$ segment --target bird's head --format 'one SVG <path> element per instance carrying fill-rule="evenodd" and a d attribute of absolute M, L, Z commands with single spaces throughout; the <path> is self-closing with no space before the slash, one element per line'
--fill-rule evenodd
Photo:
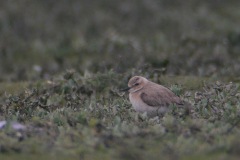
<path fill-rule="evenodd" d="M 139 76 L 135 76 L 131 78 L 128 83 L 128 88 L 127 88 L 121 91 L 128 91 L 132 93 L 133 93 L 143 88 L 145 84 L 146 84 L 148 80 L 146 78 Z"/>

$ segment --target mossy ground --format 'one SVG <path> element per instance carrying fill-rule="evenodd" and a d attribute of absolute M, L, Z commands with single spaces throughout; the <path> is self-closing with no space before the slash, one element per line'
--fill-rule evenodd
<path fill-rule="evenodd" d="M 0 131 L 0 159 L 74 159 L 78 158 L 87 159 L 162 159 L 238 159 L 240 152 L 240 105 L 239 78 L 240 60 L 239 56 L 240 48 L 240 22 L 239 1 L 233 0 L 227 2 L 223 0 L 215 1 L 206 1 L 188 0 L 183 2 L 172 0 L 165 1 L 145 0 L 138 1 L 134 0 L 120 1 L 93 0 L 89 1 L 65 0 L 57 2 L 53 0 L 19 1 L 0 1 L 0 120 L 17 121 L 27 126 L 28 130 L 16 131 L 7 126 Z M 128 79 L 135 75 L 143 76 L 154 82 L 164 85 L 182 98 L 188 100 L 192 105 L 191 112 L 186 112 L 173 105 L 165 115 L 149 119 L 144 115 L 136 113 L 129 102 L 128 94 L 119 91 L 127 86 Z"/>

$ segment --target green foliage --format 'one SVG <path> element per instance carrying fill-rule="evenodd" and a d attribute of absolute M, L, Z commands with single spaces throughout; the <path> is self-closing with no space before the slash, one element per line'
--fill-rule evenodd
<path fill-rule="evenodd" d="M 0 132 L 0 159 L 7 159 L 17 153 L 17 159 L 35 159 L 43 156 L 43 159 L 69 159 L 69 157 L 76 159 L 160 159 L 225 159 L 238 159 L 239 155 L 240 110 L 239 73 L 240 66 L 239 1 L 233 0 L 226 2 L 187 0 L 183 2 L 171 0 L 165 1 L 143 0 L 113 1 L 65 0 L 56 2 L 51 0 L 22 1 L 13 0 L 0 2 L 0 120 L 7 120 L 7 124 Z M 192 107 L 179 108 L 171 104 L 167 113 L 153 118 L 147 117 L 146 113 L 140 114 L 133 109 L 126 93 L 119 91 L 127 86 L 128 79 L 136 75 L 143 76 L 154 82 L 164 85 L 181 98 L 191 103 Z M 10 121 L 16 121 L 27 126 L 26 130 L 17 131 L 10 127 Z"/>
<path fill-rule="evenodd" d="M 179 86 L 173 85 L 170 89 L 172 92 L 178 96 L 182 95 L 183 93 L 183 92 L 182 88 L 177 87 Z"/>
<path fill-rule="evenodd" d="M 207 77 L 227 76 L 232 80 L 239 80 L 235 76 L 240 76 L 239 71 L 239 61 L 238 54 L 240 50 L 239 25 L 239 20 L 238 1 L 234 0 L 230 2 L 199 1 L 195 0 L 179 1 L 170 0 L 165 2 L 150 0 L 149 2 L 132 0 L 126 1 L 119 1 L 109 2 L 104 0 L 92 1 L 84 0 L 80 2 L 77 0 L 65 1 L 59 1 L 52 9 L 53 1 L 44 1 L 38 0 L 36 1 L 26 0 L 20 4 L 18 0 L 11 1 L 2 1 L 0 5 L 0 9 L 3 13 L 0 17 L 0 57 L 0 81 L 12 81 L 50 79 L 52 74 L 59 73 L 68 69 L 74 68 L 82 73 L 88 70 L 94 73 L 112 69 L 121 73 L 127 72 L 132 68 L 142 69 L 146 66 L 151 66 L 155 69 L 162 69 L 163 74 L 172 75 L 209 76 Z"/>
<path fill-rule="evenodd" d="M 205 83 L 204 90 L 199 90 L 187 99 L 193 104 L 188 113 L 183 109 L 179 108 L 175 105 L 171 105 L 169 111 L 164 115 L 160 115 L 154 118 L 148 118 L 146 114 L 138 114 L 131 106 L 126 95 L 118 90 L 126 87 L 128 76 L 116 73 L 112 71 L 101 73 L 93 74 L 89 72 L 82 74 L 71 70 L 62 75 L 63 78 L 56 78 L 52 81 L 47 83 L 36 83 L 39 89 L 33 88 L 32 90 L 26 89 L 23 95 L 6 95 L 7 101 L 2 107 L 0 118 L 3 119 L 18 121 L 28 126 L 28 130 L 18 131 L 11 130 L 7 127 L 0 131 L 1 146 L 0 153 L 47 153 L 69 155 L 76 157 L 92 158 L 96 156 L 104 157 L 105 154 L 112 158 L 117 156 L 118 158 L 151 157 L 156 160 L 160 156 L 173 158 L 179 157 L 208 155 L 222 153 L 229 155 L 238 155 L 238 151 L 234 148 L 240 144 L 233 139 L 238 137 L 240 121 L 239 116 L 239 85 L 231 83 L 223 84 L 219 82 L 215 84 L 211 83 Z M 180 97 L 184 97 L 184 92 L 189 92 L 178 85 L 172 85 L 171 90 Z M 159 79 L 155 76 L 149 79 L 153 81 Z"/>

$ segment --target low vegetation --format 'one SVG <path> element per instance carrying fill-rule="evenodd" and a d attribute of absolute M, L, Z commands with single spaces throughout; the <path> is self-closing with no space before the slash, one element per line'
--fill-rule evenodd
<path fill-rule="evenodd" d="M 0 132 L 0 159 L 76 159 L 160 159 L 238 159 L 240 152 L 240 104 L 239 79 L 240 59 L 238 55 L 240 51 L 240 22 L 239 1 L 235 0 L 202 1 L 192 0 L 181 1 L 171 0 L 166 1 L 144 0 L 109 1 L 103 0 L 63 0 L 58 2 L 54 0 L 0 1 L 0 121 L 7 120 L 7 125 Z M 128 80 L 135 75 L 143 76 L 172 90 L 175 94 L 191 103 L 193 108 L 187 112 L 179 109 L 172 105 L 166 114 L 155 118 L 149 118 L 144 114 L 139 114 L 132 108 L 128 98 L 128 93 L 121 92 L 127 85 Z M 27 126 L 26 130 L 15 130 L 10 126 L 12 120 Z"/>
<path fill-rule="evenodd" d="M 88 158 L 89 159 L 101 158 L 140 159 L 165 157 L 172 159 L 197 157 L 201 158 L 208 157 L 217 158 L 222 157 L 239 157 L 239 130 L 240 121 L 239 117 L 240 111 L 239 95 L 238 90 L 240 86 L 236 84 L 219 82 L 213 83 L 202 82 L 204 85 L 199 88 L 198 91 L 190 90 L 179 84 L 171 85 L 165 84 L 165 86 L 170 88 L 176 94 L 192 103 L 193 106 L 189 114 L 173 106 L 164 116 L 149 119 L 145 114 L 139 114 L 135 112 L 127 98 L 128 94 L 119 91 L 127 85 L 127 81 L 135 72 L 128 75 L 118 74 L 112 71 L 94 74 L 87 72 L 83 75 L 72 70 L 60 76 L 56 77 L 51 81 L 45 82 L 36 82 L 36 88 L 26 89 L 24 93 L 16 95 L 6 94 L 6 104 L 1 105 L 0 119 L 20 122 L 29 128 L 21 131 L 15 131 L 9 126 L 2 129 L 0 133 L 1 139 L 0 153 L 5 154 L 14 153 L 35 154 L 48 153 L 51 155 L 57 155 L 61 154 L 74 157 Z M 161 81 L 161 76 L 158 74 L 148 78 L 153 81 L 157 80 Z"/>

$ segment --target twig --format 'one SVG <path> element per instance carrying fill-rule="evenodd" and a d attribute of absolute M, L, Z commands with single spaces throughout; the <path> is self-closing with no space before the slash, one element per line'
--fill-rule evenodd
<path fill-rule="evenodd" d="M 22 101 L 22 102 L 26 102 L 35 94 L 37 89 L 35 88 L 33 88 L 33 90 L 31 94 Z"/>
<path fill-rule="evenodd" d="M 237 126 L 240 122 L 240 117 L 236 123 L 232 125 L 232 127 L 227 130 L 224 134 L 228 134 L 235 126 L 236 128 L 236 124 Z"/>

